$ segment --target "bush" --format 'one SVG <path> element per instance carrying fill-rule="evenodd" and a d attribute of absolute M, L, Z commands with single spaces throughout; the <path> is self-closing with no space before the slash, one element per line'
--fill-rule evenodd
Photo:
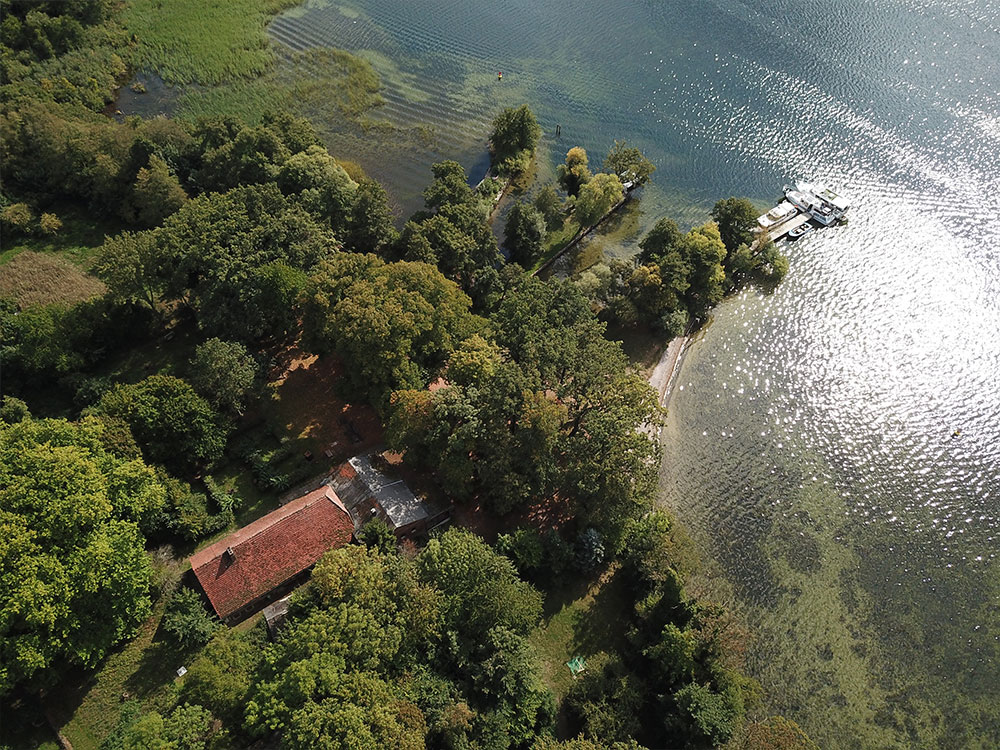
<path fill-rule="evenodd" d="M 44 235 L 53 235 L 57 233 L 61 230 L 63 225 L 62 222 L 57 215 L 50 213 L 43 213 L 40 218 L 39 227 L 41 231 Z"/>
<path fill-rule="evenodd" d="M 7 230 L 23 234 L 27 234 L 31 229 L 34 219 L 34 215 L 29 206 L 25 203 L 16 203 L 4 207 L 0 215 L 0 223 Z"/>
<path fill-rule="evenodd" d="M 219 626 L 218 621 L 206 611 L 199 593 L 189 588 L 182 588 L 172 598 L 162 619 L 162 627 L 178 645 L 185 647 L 201 646 L 208 642 Z"/>
<path fill-rule="evenodd" d="M 210 475 L 206 475 L 203 480 L 205 486 L 209 497 L 215 505 L 217 510 L 222 513 L 232 513 L 242 505 L 242 498 L 234 492 L 227 491 L 220 486 Z"/>
<path fill-rule="evenodd" d="M 585 573 L 592 572 L 602 563 L 605 557 L 605 550 L 603 537 L 596 529 L 590 528 L 579 534 L 575 547 L 574 564 L 577 569 Z"/>
<path fill-rule="evenodd" d="M 394 554 L 398 552 L 398 546 L 396 537 L 391 528 L 381 519 L 375 518 L 364 525 L 357 535 L 358 540 L 364 544 L 370 549 L 374 549 L 384 554 Z"/>
<path fill-rule="evenodd" d="M 0 422 L 12 424 L 28 419 L 31 415 L 28 407 L 26 403 L 20 399 L 10 396 L 5 396 L 0 403 Z"/>
<path fill-rule="evenodd" d="M 574 557 L 573 550 L 554 528 L 543 533 L 534 528 L 522 527 L 509 534 L 503 534 L 498 537 L 496 545 L 497 551 L 509 558 L 514 564 L 521 576 L 543 586 L 551 585 L 564 573 L 572 562 Z"/>

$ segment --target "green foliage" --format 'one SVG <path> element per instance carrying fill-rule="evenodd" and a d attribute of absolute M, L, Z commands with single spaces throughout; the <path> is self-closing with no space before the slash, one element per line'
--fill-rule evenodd
<path fill-rule="evenodd" d="M 300 204 L 312 214 L 325 220 L 338 236 L 351 219 L 358 186 L 322 146 L 314 145 L 307 150 L 293 155 L 282 165 L 277 177 L 278 185 L 286 195 L 296 195 Z"/>
<path fill-rule="evenodd" d="M 62 228 L 63 224 L 56 214 L 50 213 L 42 213 L 39 222 L 39 230 L 44 235 L 53 235 L 59 232 Z"/>
<path fill-rule="evenodd" d="M 555 529 L 551 529 L 543 533 L 532 527 L 519 527 L 510 534 L 499 534 L 496 544 L 497 551 L 511 559 L 522 577 L 545 587 L 558 584 L 573 560 L 573 550 Z"/>
<path fill-rule="evenodd" d="M 257 364 L 245 347 L 238 343 L 224 341 L 212 337 L 198 346 L 191 362 L 190 379 L 191 385 L 217 409 L 236 415 L 242 414 L 247 397 L 253 386 L 257 373 Z"/>
<path fill-rule="evenodd" d="M 135 181 L 132 198 L 137 222 L 146 227 L 154 227 L 160 225 L 165 218 L 175 212 L 187 201 L 188 197 L 176 176 L 171 173 L 166 162 L 154 153 L 150 155 L 148 165 L 139 170 Z"/>
<path fill-rule="evenodd" d="M 14 424 L 25 420 L 31 417 L 30 411 L 28 405 L 22 400 L 12 396 L 4 396 L 0 402 L 0 421 L 9 424 Z"/>
<path fill-rule="evenodd" d="M 105 743 L 102 750 L 181 750 L 223 750 L 230 747 L 228 733 L 220 729 L 213 715 L 201 706 L 185 704 L 177 706 L 165 717 L 155 711 L 142 714 L 124 728 L 114 744 Z"/>
<path fill-rule="evenodd" d="M 225 444 L 227 431 L 221 426 L 213 409 L 191 386 L 181 379 L 165 375 L 153 375 L 134 385 L 119 385 L 102 397 L 99 407 L 101 413 L 120 418 L 129 425 L 147 460 L 183 470 L 193 471 L 197 468 L 211 466 L 221 457 Z"/>
<path fill-rule="evenodd" d="M 536 625 L 541 615 L 541 595 L 529 585 L 520 580 L 511 562 L 488 547 L 480 538 L 469 532 L 456 529 L 450 529 L 439 537 L 431 540 L 418 558 L 417 563 L 421 579 L 438 587 L 443 593 L 443 608 L 445 627 L 462 635 L 469 647 L 496 627 L 524 636 Z"/>
<path fill-rule="evenodd" d="M 433 468 L 451 495 L 459 499 L 476 496 L 501 513 L 556 494 L 571 498 L 581 521 L 612 530 L 646 503 L 655 485 L 655 444 L 636 429 L 656 417 L 655 396 L 640 379 L 622 374 L 626 362 L 619 346 L 603 339 L 603 330 L 581 295 L 570 284 L 548 284 L 523 275 L 513 279 L 492 316 L 494 342 L 476 344 L 477 353 L 456 351 L 456 367 L 448 367 L 449 386 L 430 393 L 420 388 L 396 394 L 387 430 L 389 445 L 405 451 L 409 460 Z"/>
<path fill-rule="evenodd" d="M 124 460 L 107 451 L 102 441 L 103 425 L 90 417 L 78 423 L 55 420 L 24 420 L 12 425 L 0 424 L 0 592 L 0 694 L 24 684 L 48 685 L 68 666 L 94 667 L 113 645 L 130 636 L 149 612 L 150 565 L 137 524 L 156 512 L 164 501 L 164 490 L 141 460 Z"/>
<path fill-rule="evenodd" d="M 546 223 L 547 231 L 554 231 L 562 227 L 565 219 L 565 209 L 564 202 L 557 192 L 555 186 L 550 183 L 541 188 L 535 198 L 534 203 L 535 208 L 542 213 Z"/>
<path fill-rule="evenodd" d="M 468 183 L 468 179 L 464 169 L 458 162 L 448 160 L 432 165 L 433 182 L 422 192 L 427 209 L 433 211 L 447 205 L 467 203 L 473 199 L 473 193 Z"/>
<path fill-rule="evenodd" d="M 138 0 L 127 6 L 124 17 L 125 28 L 138 39 L 134 63 L 138 68 L 152 71 L 171 84 L 198 83 L 209 85 L 236 78 L 250 78 L 266 72 L 273 65 L 274 54 L 267 42 L 264 29 L 271 17 L 292 4 L 287 0 L 236 0 L 232 2 L 195 2 L 184 0 L 173 3 L 170 14 L 164 14 L 161 7 L 153 0 Z"/>
<path fill-rule="evenodd" d="M 525 268 L 531 268 L 538 258 L 541 252 L 542 244 L 546 231 L 546 223 L 543 214 L 535 207 L 525 203 L 517 202 L 509 211 L 505 226 L 504 244 L 510 255 L 510 259 Z"/>
<path fill-rule="evenodd" d="M 624 196 L 624 189 L 618 175 L 599 173 L 580 187 L 574 211 L 574 216 L 582 227 L 592 226 L 601 220 Z"/>
<path fill-rule="evenodd" d="M 221 530 L 229 526 L 233 520 L 231 509 L 213 515 L 209 509 L 208 500 L 205 494 L 194 490 L 190 484 L 169 475 L 162 468 L 158 470 L 158 478 L 166 490 L 166 503 L 161 514 L 142 528 L 148 536 L 166 538 L 177 536 L 186 541 L 194 541 Z"/>
<path fill-rule="evenodd" d="M 237 727 L 242 724 L 244 709 L 248 695 L 255 682 L 255 674 L 263 658 L 263 638 L 259 630 L 248 632 L 226 628 L 216 629 L 214 636 L 191 664 L 181 688 L 180 698 L 185 701 L 204 706 L 227 724 Z"/>
<path fill-rule="evenodd" d="M 557 171 L 558 181 L 561 187 L 571 196 L 577 196 L 583 186 L 593 178 L 588 166 L 589 162 L 586 151 L 581 147 L 573 147 L 567 152 L 565 163 L 559 166 Z"/>
<path fill-rule="evenodd" d="M 176 643 L 183 647 L 190 647 L 203 645 L 208 642 L 220 624 L 206 611 L 200 594 L 191 588 L 181 588 L 175 594 L 168 605 L 162 621 L 162 627 Z"/>
<path fill-rule="evenodd" d="M 380 407 L 385 406 L 392 391 L 409 388 L 423 389 L 428 384 L 460 342 L 482 328 L 482 321 L 468 311 L 472 302 L 454 283 L 446 279 L 433 267 L 422 263 L 406 262 L 387 264 L 372 255 L 340 254 L 323 263 L 311 279 L 304 296 L 304 324 L 307 347 L 321 353 L 333 350 L 348 365 L 346 378 L 353 391 Z"/>
<path fill-rule="evenodd" d="M 493 130 L 490 141 L 494 165 L 499 175 L 516 174 L 525 170 L 536 147 L 541 134 L 541 129 L 531 111 L 525 104 L 517 108 L 504 108 L 493 121 Z"/>
<path fill-rule="evenodd" d="M 385 189 L 375 180 L 364 180 L 359 183 L 355 194 L 344 242 L 347 249 L 357 252 L 380 254 L 396 240 L 397 234 Z"/>
<path fill-rule="evenodd" d="M 367 547 L 376 550 L 385 556 L 398 552 L 398 545 L 396 537 L 391 528 L 378 517 L 367 522 L 357 534 L 357 539 Z"/>
<path fill-rule="evenodd" d="M 673 697 L 684 721 L 687 722 L 692 738 L 697 745 L 714 747 L 726 742 L 732 735 L 742 717 L 742 702 L 736 693 L 717 693 L 705 685 L 690 683 L 674 693 Z"/>
<path fill-rule="evenodd" d="M 618 176 L 623 182 L 631 181 L 636 185 L 641 186 L 646 184 L 655 167 L 649 160 L 645 158 L 638 148 L 628 146 L 626 141 L 616 141 L 606 157 L 603 166 L 604 171 Z"/>
<path fill-rule="evenodd" d="M 247 703 L 247 725 L 255 732 L 281 728 L 284 746 L 294 748 L 333 747 L 422 747 L 426 726 L 422 712 L 382 675 L 410 663 L 430 639 L 436 637 L 438 625 L 438 598 L 434 590 L 416 580 L 412 565 L 398 556 L 386 557 L 359 545 L 330 551 L 315 568 L 303 616 L 287 625 L 279 642 L 267 652 L 261 678 Z"/>
<path fill-rule="evenodd" d="M 740 245 L 750 245 L 754 240 L 758 227 L 756 219 L 760 213 L 748 199 L 732 197 L 727 199 L 719 200 L 713 207 L 711 211 L 711 217 L 717 224 L 721 238 L 728 252 L 733 254 Z"/>
<path fill-rule="evenodd" d="M 35 219 L 34 213 L 26 203 L 16 203 L 5 206 L 0 213 L 0 221 L 6 233 L 26 235 L 30 233 L 33 227 Z"/>
<path fill-rule="evenodd" d="M 167 296 L 175 298 L 188 296 L 202 328 L 213 335 L 234 340 L 251 340 L 276 333 L 288 325 L 286 310 L 276 321 L 267 317 L 279 304 L 287 300 L 288 275 L 275 272 L 273 264 L 281 264 L 293 269 L 307 270 L 334 253 L 338 247 L 330 232 L 322 227 L 300 207 L 283 196 L 274 184 L 237 188 L 221 194 L 207 194 L 191 201 L 169 219 L 157 235 L 159 250 L 168 268 Z"/>
<path fill-rule="evenodd" d="M 596 569 L 605 560 L 605 548 L 602 536 L 596 529 L 590 528 L 581 532 L 576 541 L 574 556 L 574 566 L 582 572 L 589 573 Z"/>
<path fill-rule="evenodd" d="M 160 274 L 161 259 L 155 233 L 148 232 L 131 233 L 124 232 L 105 240 L 94 268 L 95 273 L 107 284 L 109 295 L 118 302 L 143 304 L 154 310 L 164 287 L 164 281 Z"/>

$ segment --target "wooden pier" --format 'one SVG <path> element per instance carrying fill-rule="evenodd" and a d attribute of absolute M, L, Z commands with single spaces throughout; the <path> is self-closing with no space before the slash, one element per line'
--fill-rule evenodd
<path fill-rule="evenodd" d="M 803 212 L 798 214 L 789 220 L 782 223 L 769 232 L 768 236 L 771 241 L 776 241 L 785 236 L 788 232 L 805 224 L 811 220 L 811 216 L 807 213 Z"/>

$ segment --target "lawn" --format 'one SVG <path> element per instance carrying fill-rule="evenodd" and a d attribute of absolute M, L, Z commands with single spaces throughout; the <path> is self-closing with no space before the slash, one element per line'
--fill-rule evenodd
<path fill-rule="evenodd" d="M 529 272 L 535 273 L 561 252 L 573 239 L 581 228 L 571 215 L 565 222 L 561 228 L 548 233 L 543 242 L 541 255 Z"/>
<path fill-rule="evenodd" d="M 0 256 L 0 266 L 4 265 L 23 252 L 27 251 L 63 257 L 84 271 L 90 270 L 106 235 L 118 234 L 122 226 L 117 221 L 98 220 L 74 205 L 60 204 L 49 209 L 57 215 L 62 222 L 62 228 L 52 235 L 22 236 L 11 239 L 5 238 Z"/>
<path fill-rule="evenodd" d="M 546 597 L 545 614 L 542 624 L 530 635 L 530 642 L 536 650 L 543 665 L 543 679 L 560 703 L 570 689 L 574 680 L 566 663 L 577 655 L 587 660 L 600 654 L 627 648 L 624 631 L 621 627 L 622 614 L 631 604 L 617 565 L 613 564 L 594 581 L 581 580 L 568 584 L 566 588 L 550 592 Z"/>
<path fill-rule="evenodd" d="M 97 750 L 117 723 L 123 703 L 132 699 L 139 703 L 143 711 L 164 710 L 173 703 L 177 668 L 192 662 L 198 649 L 181 649 L 165 638 L 159 626 L 170 594 L 179 580 L 186 562 L 171 558 L 163 564 L 170 582 L 165 588 L 166 592 L 154 605 L 153 613 L 140 627 L 137 635 L 109 655 L 95 672 L 78 679 L 66 679 L 50 697 L 49 703 L 54 719 L 76 750 Z"/>

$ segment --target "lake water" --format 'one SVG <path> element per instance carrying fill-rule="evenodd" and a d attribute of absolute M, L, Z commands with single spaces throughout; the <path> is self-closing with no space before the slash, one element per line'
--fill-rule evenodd
<path fill-rule="evenodd" d="M 389 186 L 401 213 L 415 209 L 433 161 L 456 157 L 475 175 L 484 172 L 489 121 L 501 106 L 529 103 L 545 129 L 538 176 L 547 179 L 570 146 L 583 145 L 598 165 L 615 137 L 639 146 L 657 165 L 653 183 L 610 232 L 567 261 L 566 272 L 606 254 L 629 255 L 643 232 L 662 214 L 688 224 L 703 221 L 716 198 L 745 194 L 766 207 L 791 177 L 814 177 L 837 187 L 856 201 L 848 226 L 814 232 L 789 249 L 791 273 L 773 295 L 749 291 L 721 305 L 684 360 L 664 428 L 663 498 L 705 550 L 706 572 L 696 584 L 737 608 L 754 632 L 749 667 L 765 688 L 769 710 L 796 719 L 823 748 L 1000 747 L 1000 172 L 1000 4 L 994 0 L 607 0 L 599 4 L 565 0 L 351 0 L 347 5 L 311 0 L 271 24 L 272 39 L 295 49 L 327 45 L 359 53 L 382 75 L 387 103 L 379 114 L 397 130 L 330 133 L 333 150 L 360 163 Z"/>

